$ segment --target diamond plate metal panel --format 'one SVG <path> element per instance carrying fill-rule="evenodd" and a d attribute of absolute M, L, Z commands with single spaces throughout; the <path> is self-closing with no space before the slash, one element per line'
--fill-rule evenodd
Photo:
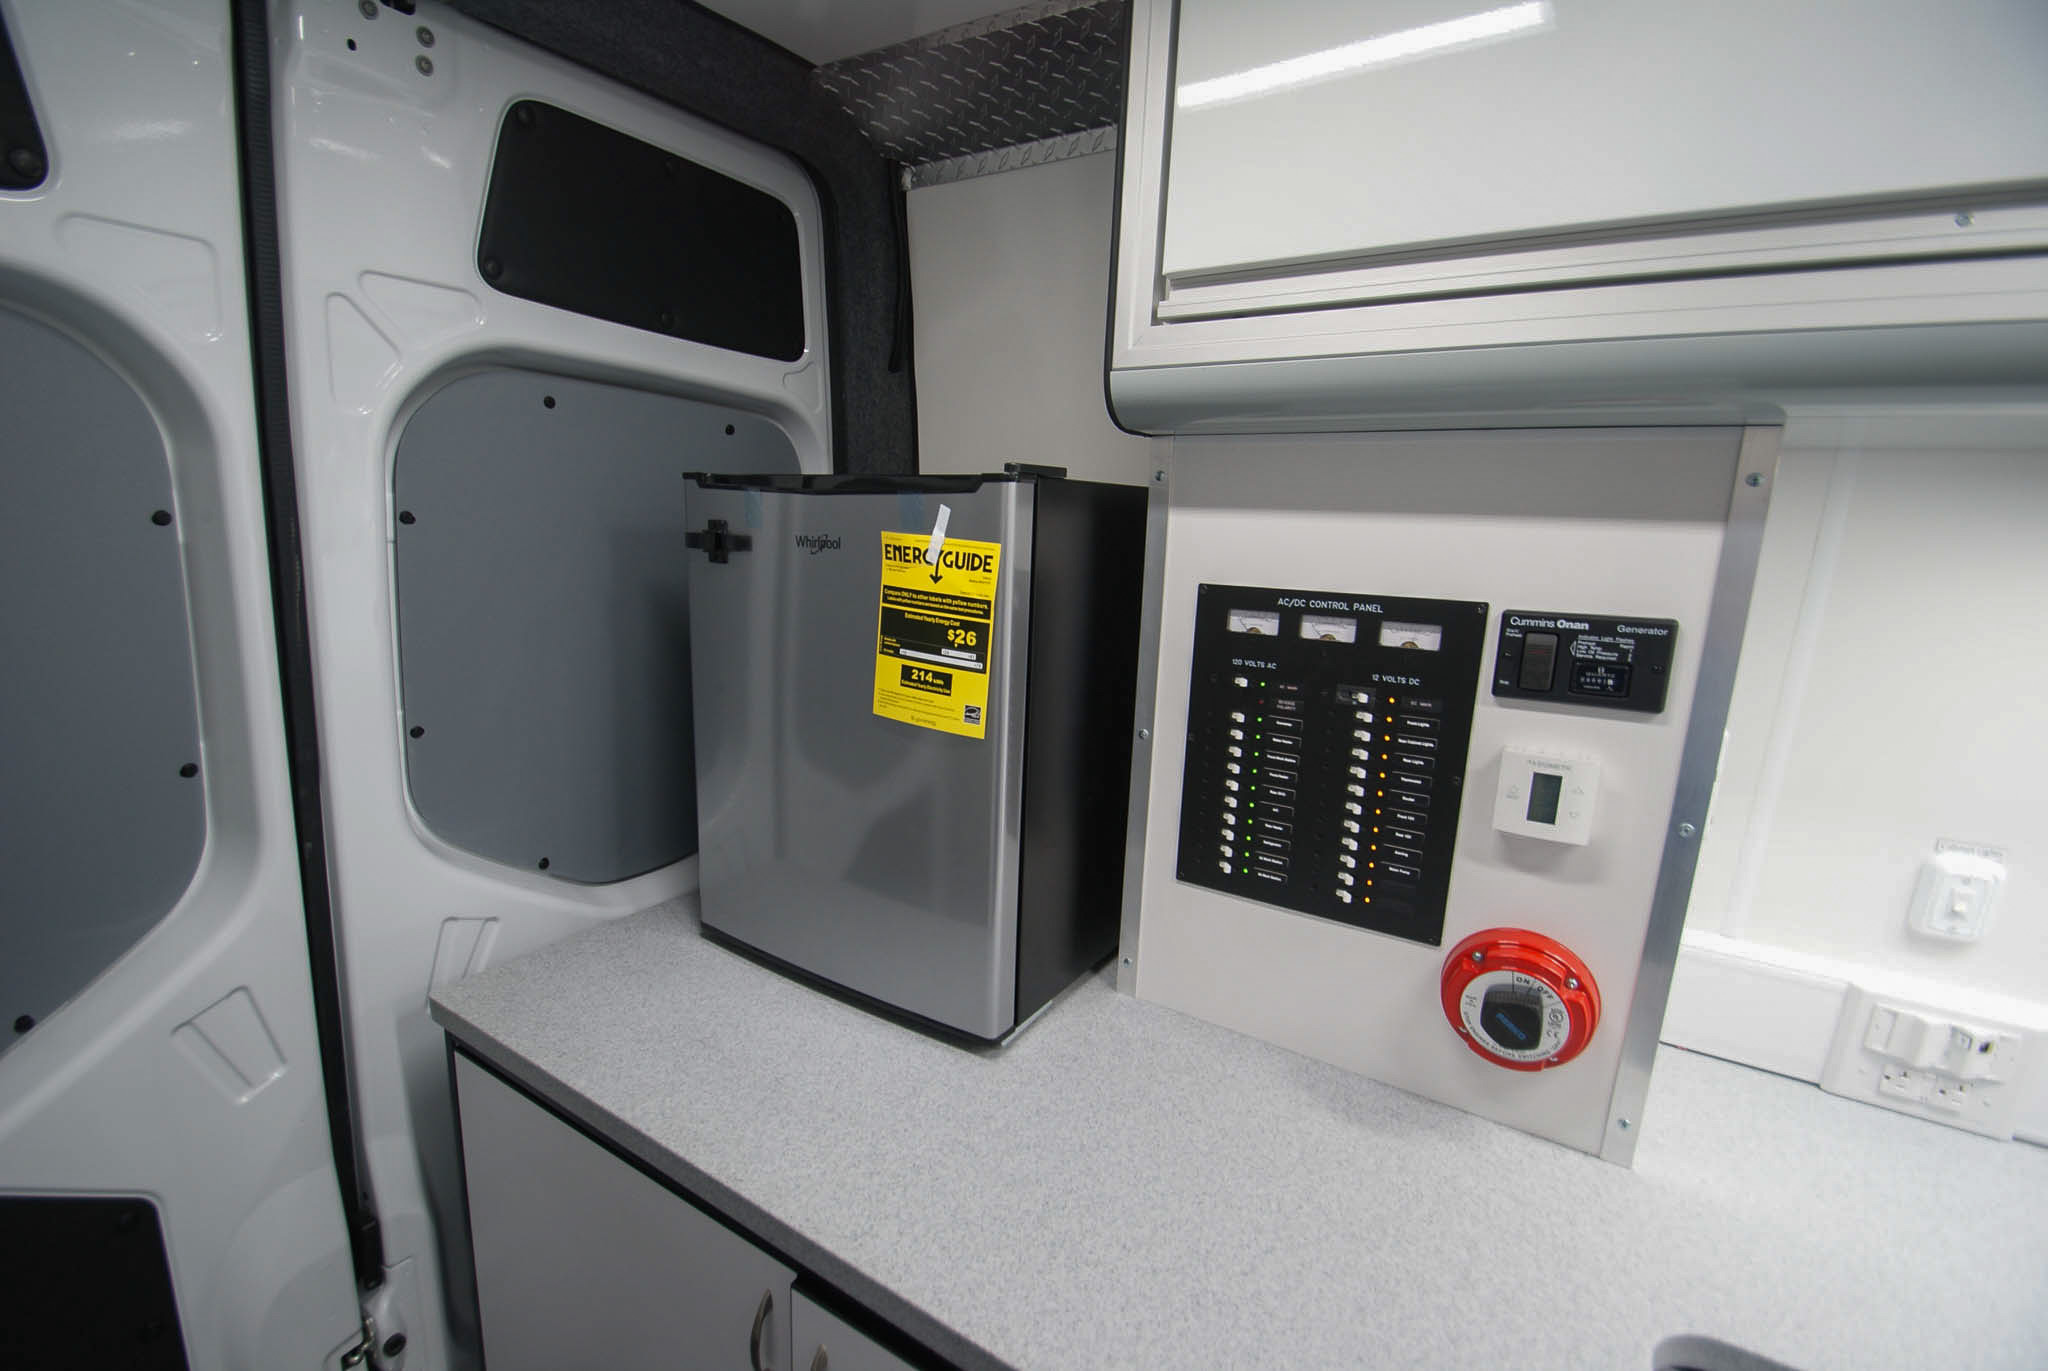
<path fill-rule="evenodd" d="M 905 191 L 1115 150 L 1119 131 L 1112 126 L 1075 134 L 1054 137 L 978 153 L 973 153 L 903 168 L 902 179 Z"/>
<path fill-rule="evenodd" d="M 1032 144 L 1044 144 L 1031 160 L 984 167 L 988 172 L 1100 150 L 1091 137 L 1063 145 L 1054 140 L 1094 134 L 1117 125 L 1125 43 L 1125 0 L 1091 4 L 1038 3 L 818 68 L 812 79 L 849 109 L 880 151 L 912 167 Z M 957 171 L 946 180 L 978 172 Z"/>

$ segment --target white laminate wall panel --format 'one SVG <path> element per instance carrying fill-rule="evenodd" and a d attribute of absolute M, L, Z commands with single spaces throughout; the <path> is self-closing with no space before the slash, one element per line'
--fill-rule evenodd
<path fill-rule="evenodd" d="M 1167 276 L 1369 253 L 1406 245 L 1490 239 L 1597 224 L 1680 218 L 1741 208 L 1891 198 L 1924 190 L 2041 179 L 2048 169 L 2048 9 L 2028 0 L 1970 0 L 1934 7 L 1911 0 L 1738 0 L 1704 7 L 1677 0 L 1545 0 L 1509 6 L 1482 0 L 1394 0 L 1369 6 L 1306 0 L 1247 7 L 1228 0 L 1185 0 L 1181 7 L 1163 268 Z M 1347 73 L 1208 104 L 1216 80 L 1320 54 L 1354 53 L 1372 61 Z M 1485 13 L 1527 23 L 1486 41 L 1427 46 L 1457 31 L 1434 27 Z"/>
<path fill-rule="evenodd" d="M 1144 483 L 1152 466 L 1149 440 L 1119 431 L 1108 416 L 1103 387 L 1103 355 L 1116 159 L 1100 154 L 915 190 L 907 196 L 916 340 L 920 469 L 928 473 L 991 472 L 1008 460 L 1064 466 L 1077 478 Z"/>
<path fill-rule="evenodd" d="M 1137 994 L 1585 1150 L 1599 1150 L 1672 802 L 1737 452 L 1736 430 L 1570 431 L 1176 440 L 1136 989 Z M 1205 582 L 1488 601 L 1490 646 L 1504 609 L 1540 609 L 1677 618 L 1681 626 L 1666 710 L 1655 717 L 1495 701 L 1481 676 L 1442 947 L 1427 947 L 1187 885 L 1174 879 L 1196 586 Z M 1600 985 L 1604 1017 L 1583 1056 L 1533 1075 L 1501 1070 L 1471 1053 L 1443 1019 L 1437 996 L 1443 952 L 1466 934 L 1505 923 L 1555 935 L 1583 957 Z M 1509 744 L 1591 752 L 1604 766 L 1594 841 L 1583 849 L 1505 838 L 1490 827 L 1500 750 Z"/>
<path fill-rule="evenodd" d="M 2048 585 L 2048 442 L 1999 448 L 1970 445 L 1968 419 L 1958 421 L 1955 446 L 1900 447 L 1844 433 L 1838 450 L 1793 458 L 1845 463 L 1848 482 L 1841 538 L 1831 565 L 1812 570 L 1829 578 L 1825 612 L 1809 626 L 1811 666 L 1799 699 L 1780 703 L 1780 722 L 1796 709 L 1796 736 L 1768 794 L 1771 822 L 1758 839 L 1751 890 L 1736 892 L 1743 936 L 1757 942 L 2038 1002 L 2048 1001 L 2048 938 L 2041 915 L 2048 902 L 2039 838 L 2048 731 L 2039 703 L 2048 657 L 2036 624 Z M 1919 864 L 1940 837 L 1987 843 L 2007 850 L 2010 874 L 1992 927 L 1978 944 L 1939 943 L 1910 934 L 1904 916 Z"/>

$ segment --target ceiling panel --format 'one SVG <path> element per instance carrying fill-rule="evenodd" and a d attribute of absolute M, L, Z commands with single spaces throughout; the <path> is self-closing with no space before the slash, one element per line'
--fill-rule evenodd
<path fill-rule="evenodd" d="M 1018 0 L 702 0 L 706 7 L 765 37 L 814 64 L 827 63 L 1014 8 Z"/>

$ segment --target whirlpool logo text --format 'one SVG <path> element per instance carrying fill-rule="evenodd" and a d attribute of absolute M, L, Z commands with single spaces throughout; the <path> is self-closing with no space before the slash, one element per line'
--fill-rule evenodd
<path fill-rule="evenodd" d="M 798 534 L 794 536 L 795 546 L 799 549 L 808 551 L 813 556 L 826 551 L 835 551 L 841 549 L 842 541 L 838 535 L 824 534 Z"/>

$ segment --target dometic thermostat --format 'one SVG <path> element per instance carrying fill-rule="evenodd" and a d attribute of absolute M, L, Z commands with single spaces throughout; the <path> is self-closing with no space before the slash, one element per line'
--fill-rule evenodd
<path fill-rule="evenodd" d="M 1600 772 L 1599 761 L 1511 747 L 1503 751 L 1493 816 L 1494 829 L 1514 835 L 1579 846 L 1589 843 Z"/>
<path fill-rule="evenodd" d="M 1527 930 L 1503 927 L 1480 931 L 1460 941 L 1445 960 L 1441 982 L 1441 1005 L 1448 1020 L 1475 1053 L 1499 1066 L 1518 1071 L 1538 1071 L 1570 1061 L 1590 1042 L 1600 1015 L 1599 993 L 1591 974 L 1577 956 L 1555 940 Z"/>

